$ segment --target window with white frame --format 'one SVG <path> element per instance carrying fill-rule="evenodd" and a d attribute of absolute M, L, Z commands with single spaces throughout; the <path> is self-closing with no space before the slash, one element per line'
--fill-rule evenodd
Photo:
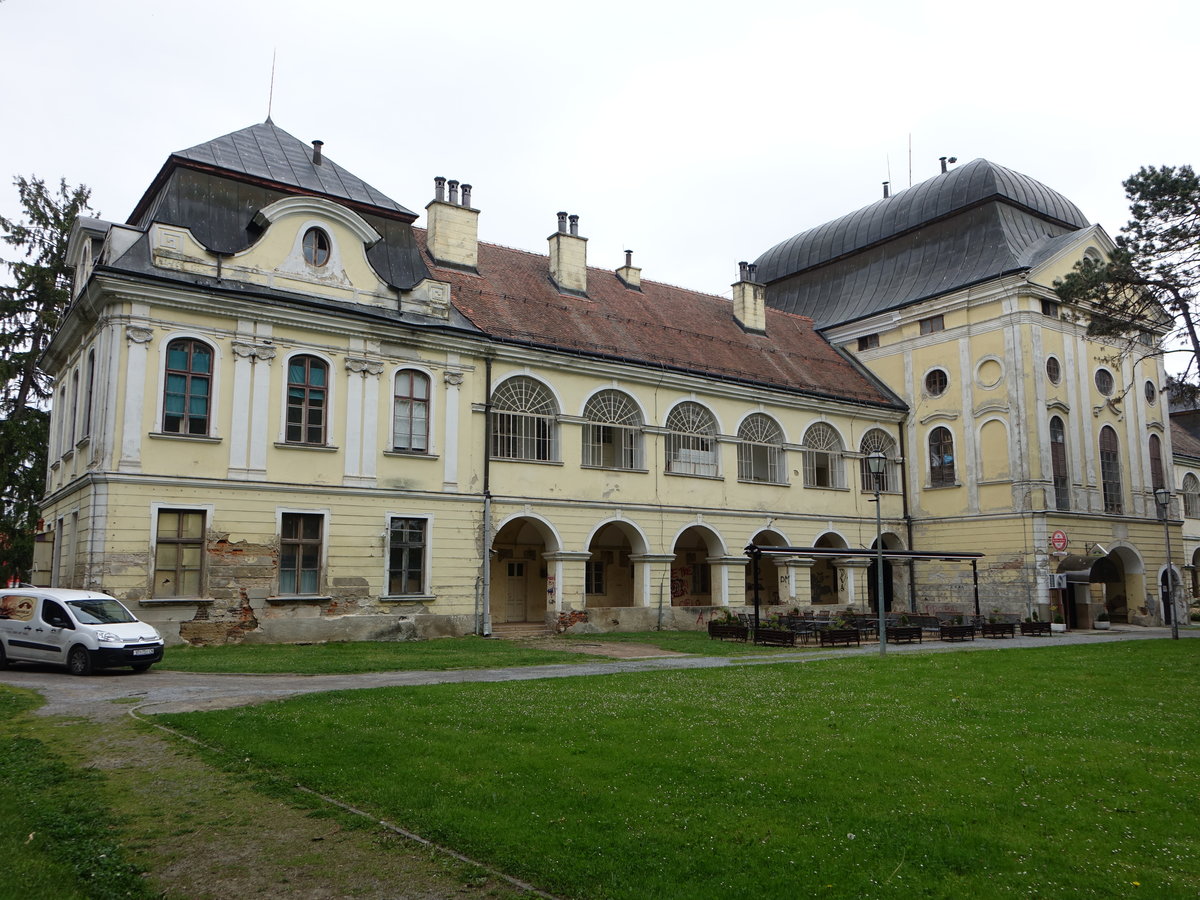
<path fill-rule="evenodd" d="M 389 524 L 388 591 L 389 596 L 422 595 L 428 592 L 425 583 L 425 568 L 428 520 L 424 518 L 393 517 Z"/>
<path fill-rule="evenodd" d="M 155 599 L 201 596 L 205 539 L 205 511 L 193 509 L 164 509 L 157 510 L 154 571 L 151 595 Z"/>
<path fill-rule="evenodd" d="M 519 376 L 507 380 L 496 388 L 492 400 L 490 447 L 492 458 L 537 461 L 557 460 L 557 405 L 547 387 L 531 377 Z"/>
<path fill-rule="evenodd" d="M 805 487 L 816 488 L 845 488 L 845 469 L 843 455 L 844 448 L 841 438 L 832 427 L 824 423 L 816 423 L 809 428 L 805 434 L 803 442 L 804 450 L 804 479 Z"/>
<path fill-rule="evenodd" d="M 738 480 L 781 484 L 786 482 L 783 445 L 784 435 L 778 423 L 768 415 L 757 413 L 747 417 L 738 429 Z"/>
<path fill-rule="evenodd" d="M 281 517 L 279 569 L 279 594 L 302 595 L 319 593 L 321 581 L 321 563 L 324 529 L 324 515 L 319 513 L 283 513 Z"/>
<path fill-rule="evenodd" d="M 312 355 L 298 355 L 289 358 L 287 370 L 287 404 L 285 438 L 286 443 L 317 445 L 324 445 L 326 441 L 326 423 L 328 399 L 328 365 L 322 360 Z"/>
<path fill-rule="evenodd" d="M 669 414 L 666 423 L 668 432 L 665 436 L 665 461 L 666 471 L 673 474 L 694 475 L 715 477 L 719 475 L 719 456 L 716 438 L 717 430 L 715 418 L 704 406 L 691 401 L 686 401 L 677 405 Z"/>
<path fill-rule="evenodd" d="M 205 436 L 209 434 L 211 386 L 213 366 L 213 352 L 209 345 L 196 339 L 182 338 L 171 341 L 167 347 L 166 355 L 162 426 L 163 432 L 180 434 Z"/>
<path fill-rule="evenodd" d="M 1195 474 L 1189 473 L 1183 477 L 1181 492 L 1183 499 L 1184 515 L 1188 518 L 1200 518 L 1200 481 Z"/>
<path fill-rule="evenodd" d="M 867 431 L 860 443 L 860 452 L 863 456 L 860 460 L 860 475 L 863 491 L 871 492 L 875 490 L 875 476 L 871 473 L 867 457 L 871 453 L 882 452 L 886 458 L 882 473 L 879 477 L 879 490 L 885 493 L 898 491 L 900 487 L 898 455 L 896 441 L 886 432 L 878 428 Z"/>
<path fill-rule="evenodd" d="M 635 402 L 625 393 L 615 390 L 605 390 L 594 395 L 586 404 L 583 415 L 587 422 L 583 425 L 582 444 L 582 462 L 583 466 L 630 470 L 644 469 L 643 458 L 642 416 Z"/>
<path fill-rule="evenodd" d="M 393 409 L 393 431 L 392 450 L 416 453 L 428 453 L 429 446 L 430 379 L 425 373 L 416 370 L 406 369 L 396 373 Z"/>

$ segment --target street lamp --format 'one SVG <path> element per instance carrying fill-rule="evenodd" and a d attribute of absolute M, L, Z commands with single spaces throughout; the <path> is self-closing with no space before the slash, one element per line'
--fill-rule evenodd
<path fill-rule="evenodd" d="M 879 450 L 874 450 L 866 456 L 867 467 L 874 480 L 874 501 L 876 505 L 877 534 L 876 541 L 876 584 L 879 644 L 881 656 L 886 655 L 886 632 L 884 602 L 884 583 L 882 541 L 881 506 L 880 499 L 882 480 L 887 460 L 885 454 Z"/>
<path fill-rule="evenodd" d="M 1156 502 L 1160 509 L 1164 525 L 1166 544 L 1166 553 L 1168 588 L 1165 603 L 1169 604 L 1173 639 L 1179 639 L 1178 622 L 1178 610 L 1175 600 L 1175 580 L 1172 567 L 1172 554 L 1170 537 L 1169 508 L 1171 493 L 1166 487 L 1158 487 L 1153 491 Z"/>

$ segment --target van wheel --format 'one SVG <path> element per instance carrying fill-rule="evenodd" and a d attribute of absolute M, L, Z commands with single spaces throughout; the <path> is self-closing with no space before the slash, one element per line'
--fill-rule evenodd
<path fill-rule="evenodd" d="M 67 660 L 67 666 L 70 673 L 77 676 L 86 676 L 91 674 L 92 668 L 91 658 L 86 648 L 79 645 L 77 645 L 70 650 Z"/>
<path fill-rule="evenodd" d="M 7 668 L 9 664 L 2 640 L 0 640 L 0 670 Z"/>

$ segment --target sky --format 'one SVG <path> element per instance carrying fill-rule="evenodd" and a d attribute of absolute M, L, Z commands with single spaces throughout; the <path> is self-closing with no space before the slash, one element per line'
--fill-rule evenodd
<path fill-rule="evenodd" d="M 128 0 L 0 0 L 0 55 L 6 70 L 0 107 L 0 214 L 20 213 L 11 180 L 17 175 L 88 184 L 97 214 L 123 222 L 170 153 L 271 118 L 300 141 L 324 140 L 324 154 L 422 217 L 437 175 L 472 184 L 481 240 L 544 253 L 559 210 L 577 214 L 591 265 L 615 270 L 629 248 L 643 278 L 728 296 L 740 260 L 749 260 L 796 233 L 876 201 L 888 179 L 894 192 L 938 174 L 940 157 L 986 158 L 1057 189 L 1115 236 L 1128 218 L 1121 182 L 1143 165 L 1197 164 L 1200 118 L 1191 115 L 1200 3 L 1155 0 L 1137 3 L 1013 0 L 1003 3 L 868 2 L 812 3 L 803 0 L 550 2 L 227 0 L 182 4 Z"/>

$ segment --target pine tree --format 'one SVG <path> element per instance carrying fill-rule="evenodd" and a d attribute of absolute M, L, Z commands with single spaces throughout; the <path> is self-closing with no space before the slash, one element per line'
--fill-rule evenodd
<path fill-rule="evenodd" d="M 1196 315 L 1196 293 L 1200 283 L 1200 179 L 1190 166 L 1144 167 L 1123 183 L 1130 206 L 1131 219 L 1116 240 L 1117 247 L 1108 262 L 1082 261 L 1069 274 L 1054 285 L 1061 300 L 1090 309 L 1089 335 L 1126 340 L 1126 349 L 1136 348 L 1139 336 L 1166 326 L 1169 332 L 1164 344 L 1173 352 L 1187 355 L 1181 380 L 1195 384 L 1200 360 L 1200 337 Z"/>
<path fill-rule="evenodd" d="M 23 213 L 19 221 L 0 216 L 0 241 L 12 249 L 12 258 L 0 258 L 8 274 L 8 283 L 0 286 L 0 479 L 0 586 L 11 577 L 26 578 L 32 563 L 33 537 L 44 487 L 49 429 L 48 401 L 53 390 L 49 379 L 38 364 L 70 301 L 70 275 L 66 260 L 67 241 L 75 218 L 89 211 L 90 189 L 85 186 L 69 187 L 64 178 L 54 190 L 41 179 L 18 177 L 15 181 Z"/>

